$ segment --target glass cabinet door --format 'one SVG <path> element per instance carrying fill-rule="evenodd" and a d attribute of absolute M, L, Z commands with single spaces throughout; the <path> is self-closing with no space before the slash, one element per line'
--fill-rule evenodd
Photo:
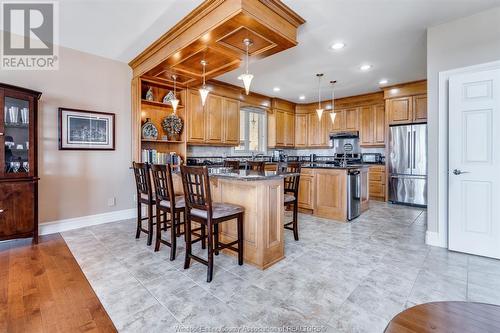
<path fill-rule="evenodd" d="M 34 127 L 30 125 L 32 121 L 33 113 L 33 97 L 15 92 L 4 91 L 3 97 L 4 111 L 2 119 L 4 151 L 3 156 L 3 176 L 7 178 L 11 178 L 25 177 L 33 175 L 31 170 L 34 159 L 33 144 Z"/>

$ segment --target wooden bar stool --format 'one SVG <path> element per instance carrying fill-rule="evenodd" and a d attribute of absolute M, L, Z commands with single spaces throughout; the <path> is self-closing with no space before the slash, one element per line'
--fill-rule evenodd
<path fill-rule="evenodd" d="M 150 173 L 150 166 L 146 163 L 139 163 L 133 162 L 133 167 L 137 191 L 137 225 L 136 238 L 140 238 L 140 233 L 143 232 L 147 234 L 147 244 L 148 246 L 152 244 L 154 222 L 153 221 L 153 207 L 156 203 L 154 195 L 152 191 Z M 147 217 L 142 218 L 142 206 L 143 204 L 147 206 Z M 142 227 L 142 221 L 148 220 L 148 228 L 147 230 Z"/>
<path fill-rule="evenodd" d="M 152 165 L 151 168 L 155 189 L 156 199 L 156 236 L 155 253 L 159 250 L 161 242 L 171 248 L 170 253 L 170 260 L 174 260 L 176 253 L 176 237 L 181 234 L 180 228 L 182 224 L 181 219 L 181 212 L 185 212 L 185 203 L 183 195 L 175 195 L 173 184 L 172 173 L 170 164 L 165 165 Z M 171 243 L 161 238 L 162 225 L 164 226 L 163 230 L 167 231 L 170 228 Z M 171 219 L 167 219 L 169 215 Z M 162 222 L 162 217 L 164 218 Z"/>
<path fill-rule="evenodd" d="M 289 230 L 293 230 L 295 242 L 299 240 L 298 231 L 298 198 L 301 166 L 299 162 L 289 162 L 287 166 L 282 170 L 285 172 L 296 173 L 299 175 L 286 177 L 284 180 L 284 202 L 285 206 L 293 205 L 293 220 L 290 222 L 284 224 L 284 228 Z"/>
<path fill-rule="evenodd" d="M 243 265 L 243 220 L 244 208 L 237 205 L 226 203 L 212 203 L 208 167 L 193 167 L 181 166 L 181 171 L 186 207 L 186 252 L 184 269 L 190 268 L 190 260 L 193 259 L 208 266 L 207 275 L 207 282 L 211 282 L 213 275 L 213 268 L 214 252 L 217 256 L 219 251 L 226 248 L 234 251 L 238 253 L 238 264 Z M 203 226 L 207 226 L 208 257 L 208 261 L 192 254 L 191 225 L 192 221 L 199 223 Z M 232 220 L 237 218 L 237 240 L 229 243 L 225 244 L 219 242 L 218 225 L 223 222 Z M 233 246 L 237 244 L 237 248 Z"/>
<path fill-rule="evenodd" d="M 236 160 L 225 160 L 223 164 L 223 168 L 224 167 L 232 168 L 235 172 L 239 172 L 240 166 L 240 162 Z"/>
<path fill-rule="evenodd" d="M 265 170 L 265 162 L 261 161 L 246 161 L 246 169 L 249 170 L 261 172 L 264 172 Z"/>

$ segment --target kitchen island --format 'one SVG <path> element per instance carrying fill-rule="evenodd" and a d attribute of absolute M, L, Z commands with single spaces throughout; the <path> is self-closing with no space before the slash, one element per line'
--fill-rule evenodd
<path fill-rule="evenodd" d="M 345 222 L 349 221 L 348 216 L 349 201 L 348 176 L 349 172 L 355 170 L 360 171 L 360 183 L 359 190 L 351 195 L 359 201 L 361 214 L 369 208 L 368 177 L 368 166 L 364 165 L 353 165 L 345 167 L 335 166 L 331 164 L 317 163 L 309 163 L 302 166 L 301 176 L 299 188 L 299 206 L 303 212 L 310 213 L 316 216 L 335 220 Z"/>
<path fill-rule="evenodd" d="M 280 173 L 269 171 L 262 173 L 242 170 L 238 173 L 211 173 L 210 177 L 212 198 L 214 202 L 221 202 L 239 205 L 245 207 L 244 222 L 244 261 L 261 269 L 267 268 L 284 258 L 284 183 L 283 179 L 287 176 L 294 175 L 289 173 Z M 219 234 L 220 240 L 226 244 L 237 239 L 236 220 L 220 225 Z M 180 177 L 177 173 L 174 179 L 175 191 L 182 194 L 182 186 Z M 234 255 L 230 250 L 227 254 Z"/>

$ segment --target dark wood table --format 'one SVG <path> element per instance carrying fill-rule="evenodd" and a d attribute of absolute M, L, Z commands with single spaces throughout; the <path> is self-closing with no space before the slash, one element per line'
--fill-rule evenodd
<path fill-rule="evenodd" d="M 395 316 L 388 325 L 385 331 L 386 333 L 437 332 L 474 333 L 485 332 L 500 332 L 500 306 L 482 303 L 462 302 L 433 302 L 415 306 L 404 311 Z"/>

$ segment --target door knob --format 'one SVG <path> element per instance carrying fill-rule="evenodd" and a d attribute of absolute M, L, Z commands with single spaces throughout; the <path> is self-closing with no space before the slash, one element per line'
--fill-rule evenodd
<path fill-rule="evenodd" d="M 459 175 L 467 173 L 471 173 L 470 172 L 464 171 L 462 171 L 458 169 L 454 169 L 453 172 L 454 175 Z"/>

